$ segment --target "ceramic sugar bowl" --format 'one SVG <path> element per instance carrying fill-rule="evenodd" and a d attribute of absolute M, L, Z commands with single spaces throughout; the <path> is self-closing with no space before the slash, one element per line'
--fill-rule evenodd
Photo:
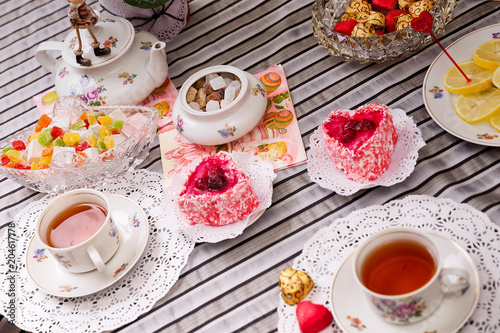
<path fill-rule="evenodd" d="M 233 66 L 221 65 L 206 68 L 194 74 L 185 81 L 174 104 L 172 114 L 174 124 L 181 135 L 193 143 L 205 145 L 218 145 L 227 143 L 238 139 L 250 131 L 259 123 L 265 112 L 267 104 L 267 94 L 262 84 L 256 77 Z"/>
<path fill-rule="evenodd" d="M 46 69 L 55 74 L 55 85 L 58 96 L 78 96 L 90 106 L 111 105 L 136 105 L 140 103 L 156 88 L 162 85 L 167 78 L 168 68 L 165 51 L 165 43 L 161 42 L 150 33 L 134 28 L 130 22 L 120 17 L 101 17 L 91 30 L 103 47 L 108 47 L 111 53 L 99 56 L 95 55 L 91 46 L 93 37 L 86 29 L 80 29 L 82 55 L 91 61 L 91 65 L 81 65 L 75 57 L 75 51 L 79 45 L 76 30 L 74 28 L 63 42 L 43 42 L 38 48 L 35 55 L 37 61 Z M 62 57 L 58 59 L 51 56 L 48 51 L 61 51 Z"/>

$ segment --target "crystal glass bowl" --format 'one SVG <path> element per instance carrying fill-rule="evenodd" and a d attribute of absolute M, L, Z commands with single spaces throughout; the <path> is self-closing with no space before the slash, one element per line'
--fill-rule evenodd
<path fill-rule="evenodd" d="M 29 170 L 17 169 L 0 166 L 0 174 L 36 191 L 56 194 L 78 188 L 100 188 L 132 169 L 143 161 L 149 153 L 149 149 L 154 140 L 156 133 L 158 114 L 157 110 L 153 108 L 134 106 L 122 106 L 88 107 L 78 99 L 61 97 L 55 105 L 54 114 L 65 110 L 69 110 L 78 117 L 87 110 L 94 110 L 103 112 L 108 115 L 118 108 L 128 117 L 136 113 L 142 113 L 147 119 L 146 123 L 123 142 L 93 158 L 86 159 L 75 153 L 69 152 L 63 152 L 53 156 L 52 160 L 58 158 L 66 161 L 70 160 L 74 163 L 67 163 L 63 166 L 53 166 L 47 169 L 35 170 Z M 9 145 L 16 140 L 21 140 L 25 142 L 34 131 L 34 127 L 28 128 L 13 135 L 0 142 L 0 150 Z"/>
<path fill-rule="evenodd" d="M 318 43 L 327 49 L 329 54 L 342 57 L 345 60 L 357 61 L 361 63 L 367 63 L 372 62 L 381 63 L 390 60 L 396 60 L 412 54 L 416 52 L 433 41 L 432 37 L 428 34 L 414 31 L 410 26 L 397 31 L 374 37 L 353 37 L 344 35 L 333 30 L 335 26 L 345 12 L 350 0 L 316 0 L 313 5 L 312 12 L 313 30 L 318 39 Z M 457 5 L 455 0 L 437 0 L 435 6 L 429 11 L 433 16 L 433 31 L 435 35 L 443 32 L 445 25 L 453 19 L 453 10 Z"/>

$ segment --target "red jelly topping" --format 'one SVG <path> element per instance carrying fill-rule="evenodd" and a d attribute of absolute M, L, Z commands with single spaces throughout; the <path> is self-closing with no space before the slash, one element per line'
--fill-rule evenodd
<path fill-rule="evenodd" d="M 193 194 L 203 192 L 203 193 L 210 192 L 216 192 L 220 193 L 223 192 L 234 185 L 237 181 L 236 177 L 228 167 L 229 161 L 217 159 L 208 159 L 201 162 L 190 176 L 187 182 L 185 191 L 182 193 L 191 193 Z"/>
<path fill-rule="evenodd" d="M 329 117 L 329 122 L 326 123 L 326 127 L 329 135 L 342 143 L 349 149 L 356 150 L 367 140 L 372 136 L 376 129 L 382 118 L 382 114 L 379 112 L 372 112 L 365 114 L 357 114 L 350 118 L 346 117 L 333 115 Z"/>

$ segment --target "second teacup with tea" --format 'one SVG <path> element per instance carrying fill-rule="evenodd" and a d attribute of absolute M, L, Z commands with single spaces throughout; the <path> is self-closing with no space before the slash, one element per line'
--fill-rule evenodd
<path fill-rule="evenodd" d="M 115 253 L 119 246 L 119 240 L 118 229 L 111 217 L 109 203 L 105 195 L 97 191 L 89 189 L 79 189 L 64 193 L 52 200 L 42 212 L 37 220 L 35 233 L 40 242 L 44 244 L 57 261 L 68 271 L 77 273 L 90 271 L 96 269 L 102 272 L 105 268 L 105 264 Z"/>
<path fill-rule="evenodd" d="M 450 267 L 443 268 L 440 252 L 438 247 L 429 235 L 416 229 L 404 228 L 388 228 L 371 236 L 356 250 L 353 263 L 354 276 L 357 283 L 367 297 L 373 310 L 387 321 L 396 324 L 410 324 L 424 319 L 430 315 L 439 307 L 444 295 L 466 289 L 469 284 L 469 277 L 467 272 L 462 269 Z"/>

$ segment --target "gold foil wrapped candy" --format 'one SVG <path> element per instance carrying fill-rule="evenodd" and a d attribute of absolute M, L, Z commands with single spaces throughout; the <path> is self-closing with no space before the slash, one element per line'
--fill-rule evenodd
<path fill-rule="evenodd" d="M 428 11 L 432 8 L 434 7 L 435 1 L 433 0 L 421 0 L 413 3 L 409 6 L 408 10 L 413 17 L 419 17 L 420 13 L 424 11 Z"/>
<path fill-rule="evenodd" d="M 402 14 L 400 15 L 394 19 L 395 25 L 395 30 L 400 30 L 405 28 L 411 25 L 411 21 L 413 20 L 413 16 L 409 14 Z"/>
<path fill-rule="evenodd" d="M 294 305 L 298 303 L 305 298 L 305 297 L 314 286 L 313 280 L 304 272 L 290 268 L 287 268 L 280 273 L 279 280 L 279 285 L 282 297 L 285 302 L 290 305 Z"/>
<path fill-rule="evenodd" d="M 363 23 L 358 23 L 353 29 L 351 35 L 353 37 L 372 37 L 377 36 L 374 26 Z"/>
<path fill-rule="evenodd" d="M 398 4 L 400 9 L 406 11 L 408 11 L 409 6 L 417 0 L 398 0 Z"/>
<path fill-rule="evenodd" d="M 352 12 L 350 13 L 346 13 L 342 15 L 340 21 L 346 21 L 352 19 L 357 20 L 358 14 L 360 13 L 356 12 Z"/>
<path fill-rule="evenodd" d="M 363 12 L 358 14 L 358 20 L 357 18 L 358 23 L 364 23 L 370 25 L 372 25 L 378 27 L 384 27 L 385 25 L 385 15 L 379 12 L 375 11 L 371 11 L 369 12 Z"/>
<path fill-rule="evenodd" d="M 372 10 L 372 7 L 368 0 L 351 0 L 349 4 L 346 9 L 346 13 L 351 13 L 368 12 Z"/>

